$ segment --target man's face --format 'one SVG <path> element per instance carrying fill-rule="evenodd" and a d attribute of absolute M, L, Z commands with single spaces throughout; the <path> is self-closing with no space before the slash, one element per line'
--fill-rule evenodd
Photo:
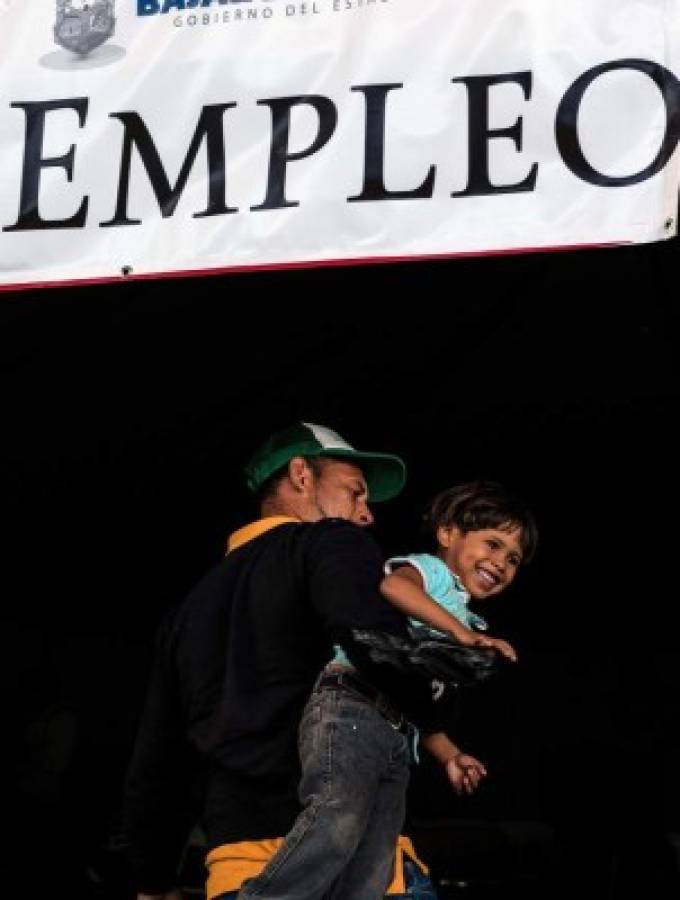
<path fill-rule="evenodd" d="M 310 499 L 320 518 L 341 518 L 360 526 L 367 526 L 373 523 L 373 516 L 368 505 L 368 492 L 365 478 L 360 468 L 351 463 L 333 459 L 321 459 L 320 473 L 314 477 Z"/>
<path fill-rule="evenodd" d="M 439 528 L 438 535 L 442 557 L 447 566 L 457 575 L 473 599 L 480 600 L 496 595 L 506 588 L 514 578 L 522 559 L 521 532 L 518 527 L 507 530 L 494 528 L 471 531 L 463 534 L 456 526 Z"/>

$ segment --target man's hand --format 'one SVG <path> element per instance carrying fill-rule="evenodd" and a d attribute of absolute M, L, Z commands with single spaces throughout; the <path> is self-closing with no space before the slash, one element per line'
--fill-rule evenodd
<path fill-rule="evenodd" d="M 445 763 L 446 774 L 457 794 L 472 794 L 477 788 L 481 780 L 487 773 L 485 766 L 477 759 L 465 753 L 458 753 Z"/>
<path fill-rule="evenodd" d="M 478 646 L 492 648 L 500 653 L 512 662 L 517 662 L 517 654 L 511 644 L 505 640 L 491 637 L 492 636 L 475 634 L 475 640 L 472 642 L 474 646 Z"/>

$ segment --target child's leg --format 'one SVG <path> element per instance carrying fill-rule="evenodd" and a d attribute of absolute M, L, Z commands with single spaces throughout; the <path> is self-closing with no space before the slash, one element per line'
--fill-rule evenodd
<path fill-rule="evenodd" d="M 406 741 L 395 743 L 380 781 L 374 805 L 371 811 L 359 846 L 330 892 L 328 900 L 362 900 L 369 897 L 383 897 L 392 877 L 396 844 L 405 817 L 405 797 L 409 774 L 409 754 Z"/>
<path fill-rule="evenodd" d="M 381 781 L 394 765 L 395 748 L 404 747 L 404 769 L 407 773 L 405 739 L 367 701 L 338 688 L 323 688 L 314 692 L 306 708 L 300 728 L 300 747 L 302 775 L 299 791 L 303 809 L 279 851 L 258 877 L 247 882 L 238 895 L 241 900 L 257 897 L 269 900 L 321 900 L 331 888 L 353 856 L 371 819 Z M 364 883 L 354 900 L 377 900 L 382 897 L 387 881 L 396 835 L 402 820 L 399 816 L 391 847 L 386 851 L 388 875 L 370 893 Z M 367 864 L 372 873 L 376 870 L 373 857 Z M 343 900 L 353 900 L 346 893 Z"/>

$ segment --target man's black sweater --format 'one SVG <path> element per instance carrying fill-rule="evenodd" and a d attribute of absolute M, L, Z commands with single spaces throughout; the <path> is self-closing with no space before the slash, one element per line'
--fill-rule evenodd
<path fill-rule="evenodd" d="M 318 673 L 332 656 L 333 643 L 341 643 L 353 663 L 424 731 L 438 730 L 441 724 L 427 681 L 417 682 L 367 659 L 366 650 L 352 641 L 352 627 L 405 634 L 405 618 L 380 597 L 378 588 L 383 572 L 381 554 L 365 530 L 341 520 L 331 519 L 312 524 L 280 523 L 235 549 L 195 587 L 183 604 L 166 619 L 158 634 L 156 655 L 146 704 L 127 781 L 124 820 L 138 890 L 164 892 L 174 883 L 178 858 L 192 823 L 200 817 L 210 849 L 222 844 L 284 836 L 299 812 L 296 790 L 300 774 L 297 751 L 297 732 L 300 716 Z"/>

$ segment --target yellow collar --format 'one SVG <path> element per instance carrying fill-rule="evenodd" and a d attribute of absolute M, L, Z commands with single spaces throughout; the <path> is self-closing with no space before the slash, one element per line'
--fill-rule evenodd
<path fill-rule="evenodd" d="M 300 519 L 288 516 L 278 515 L 263 518 L 244 526 L 231 534 L 228 539 L 227 548 L 227 553 L 232 551 L 279 525 L 290 523 L 301 523 Z"/>

